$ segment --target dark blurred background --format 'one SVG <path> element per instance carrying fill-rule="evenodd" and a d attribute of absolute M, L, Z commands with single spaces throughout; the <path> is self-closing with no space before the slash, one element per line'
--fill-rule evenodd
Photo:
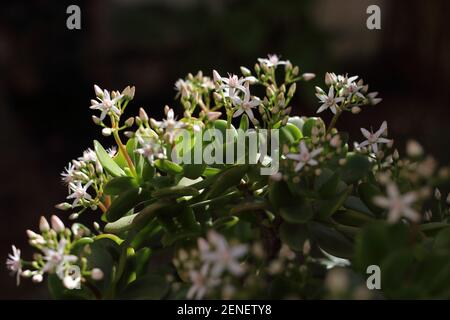
<path fill-rule="evenodd" d="M 303 72 L 316 72 L 317 80 L 301 85 L 294 103 L 296 115 L 313 115 L 318 105 L 314 97 L 314 84 L 322 85 L 324 71 L 361 75 L 384 99 L 383 103 L 356 116 L 346 115 L 338 125 L 352 133 L 354 139 L 360 140 L 359 127 L 378 127 L 384 119 L 388 121 L 391 135 L 401 150 L 406 140 L 415 136 L 443 165 L 450 162 L 450 138 L 448 134 L 450 73 L 450 40 L 448 34 L 449 1 L 395 0 L 287 0 L 267 1 L 245 0 L 183 0 L 45 1 L 16 0 L 0 3 L 0 259 L 5 260 L 12 242 L 20 247 L 25 255 L 31 254 L 26 243 L 25 228 L 37 229 L 39 215 L 49 216 L 56 212 L 53 205 L 64 200 L 67 189 L 61 185 L 59 174 L 70 159 L 77 157 L 101 134 L 90 118 L 89 101 L 93 95 L 93 83 L 109 89 L 122 89 L 128 84 L 137 86 L 136 97 L 128 111 L 132 114 L 143 105 L 153 117 L 160 117 L 164 103 L 172 104 L 174 95 L 173 84 L 178 78 L 201 69 L 209 75 L 214 67 L 221 72 L 238 72 L 241 65 L 252 67 L 257 58 L 276 53 L 298 65 Z M 36 285 L 25 279 L 18 289 L 6 269 L 0 270 L 0 298 L 47 298 L 46 284 Z M 373 3 L 381 7 L 382 30 L 366 29 L 366 8 Z M 72 3 L 81 7 L 81 30 L 67 30 L 66 25 L 66 9 Z"/>

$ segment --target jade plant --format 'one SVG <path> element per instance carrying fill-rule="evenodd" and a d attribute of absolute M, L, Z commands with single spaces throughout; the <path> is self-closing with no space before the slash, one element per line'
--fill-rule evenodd
<path fill-rule="evenodd" d="M 389 136 L 387 123 L 376 124 L 376 129 L 361 129 L 361 135 L 351 139 L 347 133 L 337 129 L 338 118 L 345 116 L 352 117 L 366 108 L 376 106 L 382 100 L 357 76 L 325 74 L 324 86 L 315 88 L 319 104 L 317 113 L 330 112 L 333 116 L 329 124 L 319 117 L 290 116 L 297 83 L 315 78 L 313 73 L 303 73 L 289 61 L 271 55 L 257 61 L 253 70 L 241 66 L 241 76 L 233 74 L 224 77 L 214 70 L 210 78 L 199 71 L 175 82 L 176 98 L 183 113 L 178 118 L 170 107 L 165 107 L 165 119 L 158 121 L 149 117 L 142 107 L 136 117 L 125 118 L 126 108 L 135 95 L 135 87 L 110 92 L 94 85 L 96 99 L 90 100 L 94 123 L 101 128 L 104 144 L 115 143 L 107 150 L 98 140 L 77 159 L 71 161 L 62 174 L 62 182 L 68 189 L 67 200 L 55 207 L 68 212 L 68 220 L 76 220 L 82 215 L 94 222 L 91 228 L 77 222 L 68 227 L 56 215 L 40 218 L 39 233 L 27 230 L 30 245 L 36 250 L 31 260 L 22 259 L 20 250 L 15 247 L 7 260 L 7 267 L 20 283 L 21 278 L 28 278 L 37 283 L 46 281 L 53 298 L 102 299 L 287 299 L 358 298 L 369 299 L 415 298 L 450 298 L 450 237 L 448 184 L 450 173 L 447 167 L 439 168 L 436 161 L 415 141 L 409 141 L 403 158 Z M 368 285 L 369 270 L 375 266 L 380 272 L 380 283 L 374 288 Z"/>

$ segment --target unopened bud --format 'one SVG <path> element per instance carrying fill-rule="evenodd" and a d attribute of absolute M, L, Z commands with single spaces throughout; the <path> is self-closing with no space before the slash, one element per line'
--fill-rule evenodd
<path fill-rule="evenodd" d="M 72 213 L 69 217 L 70 220 L 74 220 L 78 219 L 79 215 L 79 213 Z"/>
<path fill-rule="evenodd" d="M 102 135 L 105 136 L 109 136 L 113 133 L 112 132 L 111 128 L 103 128 L 102 131 Z"/>
<path fill-rule="evenodd" d="M 437 188 L 435 188 L 434 195 L 434 196 L 436 199 L 437 200 L 441 200 L 441 193 L 439 189 Z"/>
<path fill-rule="evenodd" d="M 132 100 L 134 98 L 135 92 L 135 86 L 129 87 L 131 86 L 128 86 L 122 91 L 122 95 L 126 98 L 124 99 Z"/>
<path fill-rule="evenodd" d="M 33 231 L 29 229 L 25 231 L 27 232 L 26 233 L 29 239 L 35 239 L 41 236 L 39 235 Z"/>
<path fill-rule="evenodd" d="M 309 81 L 315 78 L 317 76 L 313 73 L 306 73 L 302 74 L 302 79 L 306 81 Z"/>
<path fill-rule="evenodd" d="M 96 116 L 94 114 L 92 117 L 92 122 L 93 120 L 94 124 L 99 125 L 103 122 Z"/>
<path fill-rule="evenodd" d="M 213 81 L 216 82 L 221 82 L 221 77 L 219 73 L 215 70 L 213 70 Z"/>
<path fill-rule="evenodd" d="M 357 114 L 361 112 L 361 108 L 357 106 L 355 106 L 351 108 L 351 112 L 354 114 Z"/>
<path fill-rule="evenodd" d="M 397 149 L 395 149 L 393 153 L 393 158 L 394 160 L 398 160 L 399 158 L 399 153 Z"/>
<path fill-rule="evenodd" d="M 52 215 L 51 218 L 51 225 L 53 230 L 57 232 L 57 233 L 62 232 L 65 230 L 65 227 L 63 223 L 56 215 Z"/>
<path fill-rule="evenodd" d="M 39 283 L 43 281 L 43 277 L 42 274 L 39 273 L 34 275 L 33 274 L 32 281 L 35 283 Z"/>
<path fill-rule="evenodd" d="M 134 118 L 132 117 L 128 118 L 125 122 L 125 126 L 127 127 L 129 127 L 133 126 L 134 122 Z"/>
<path fill-rule="evenodd" d="M 104 274 L 102 270 L 98 268 L 93 268 L 91 272 L 91 276 L 93 280 L 99 280 L 103 279 Z"/>
<path fill-rule="evenodd" d="M 296 76 L 299 74 L 299 67 L 297 66 L 295 66 L 292 71 L 292 73 L 295 77 Z"/>
<path fill-rule="evenodd" d="M 55 205 L 55 209 L 56 208 L 60 210 L 68 210 L 72 208 L 72 205 L 68 204 L 70 203 L 64 202 L 62 203 L 58 203 L 60 204 Z"/>
<path fill-rule="evenodd" d="M 423 153 L 423 149 L 422 147 L 417 141 L 413 140 L 409 140 L 407 143 L 406 147 L 406 151 L 409 157 L 420 157 Z"/>
<path fill-rule="evenodd" d="M 296 83 L 293 83 L 290 87 L 287 94 L 288 97 L 293 97 L 296 91 Z"/>
<path fill-rule="evenodd" d="M 326 72 L 325 75 L 325 84 L 328 86 L 330 86 L 334 84 L 335 83 L 335 79 L 334 75 L 328 72 Z"/>
<path fill-rule="evenodd" d="M 94 85 L 94 90 L 97 97 L 102 98 L 103 96 L 103 91 L 98 85 Z"/>
<path fill-rule="evenodd" d="M 39 224 L 39 228 L 41 232 L 46 232 L 50 230 L 50 226 L 47 220 L 44 216 L 41 216 L 40 219 Z"/>
<path fill-rule="evenodd" d="M 140 108 L 139 111 L 139 117 L 144 123 L 148 121 L 149 118 L 147 114 L 143 108 Z"/>
<path fill-rule="evenodd" d="M 240 67 L 241 73 L 244 75 L 242 76 L 248 77 L 246 76 L 251 76 L 251 71 L 247 68 L 243 66 Z"/>

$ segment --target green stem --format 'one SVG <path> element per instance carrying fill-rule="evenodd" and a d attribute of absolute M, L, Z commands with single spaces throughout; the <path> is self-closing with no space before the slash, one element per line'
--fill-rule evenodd
<path fill-rule="evenodd" d="M 343 111 L 339 110 L 337 112 L 332 119 L 327 130 L 326 134 L 328 135 L 335 126 L 337 122 L 337 121 L 340 116 L 342 112 Z"/>
<path fill-rule="evenodd" d="M 127 151 L 125 146 L 122 142 L 119 135 L 117 128 L 113 128 L 113 135 L 116 142 L 120 150 L 125 158 L 132 173 L 134 177 L 137 177 L 137 175 L 135 167 Z M 114 124 L 115 127 L 118 125 Z"/>

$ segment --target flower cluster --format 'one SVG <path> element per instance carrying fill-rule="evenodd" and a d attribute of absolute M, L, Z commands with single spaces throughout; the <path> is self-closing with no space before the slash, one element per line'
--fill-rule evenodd
<path fill-rule="evenodd" d="M 38 283 L 42 282 L 44 278 L 44 274 L 55 274 L 62 282 L 67 289 L 80 289 L 82 281 L 86 281 L 86 277 L 96 280 L 100 280 L 103 276 L 103 272 L 99 269 L 95 268 L 88 270 L 86 259 L 81 258 L 71 253 L 77 244 L 77 240 L 90 235 L 90 231 L 84 226 L 80 224 L 73 224 L 71 229 L 65 227 L 63 223 L 57 216 L 53 215 L 50 220 L 51 224 L 47 221 L 45 217 L 41 217 L 39 225 L 40 234 L 28 229 L 26 233 L 29 239 L 29 245 L 38 250 L 33 255 L 33 261 L 26 261 L 21 258 L 21 251 L 13 245 L 12 247 L 13 253 L 9 255 L 6 263 L 8 268 L 16 276 L 17 284 L 19 286 L 21 277 L 27 278 L 31 278 L 33 282 Z"/>

